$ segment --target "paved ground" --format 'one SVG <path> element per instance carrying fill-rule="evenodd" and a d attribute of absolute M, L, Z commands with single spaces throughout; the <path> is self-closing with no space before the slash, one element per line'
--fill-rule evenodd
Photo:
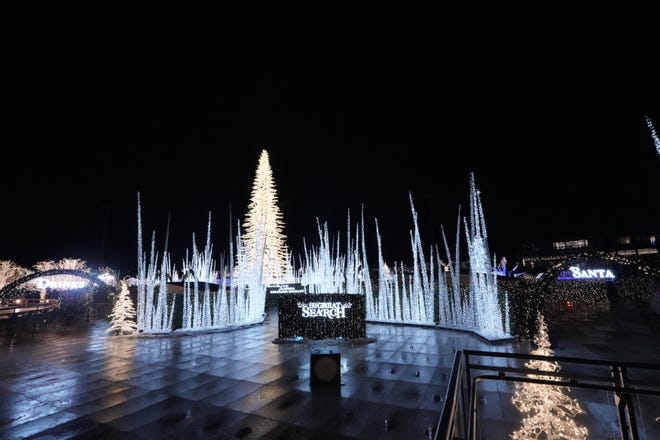
<path fill-rule="evenodd" d="M 159 338 L 116 337 L 106 334 L 107 321 L 55 323 L 9 331 L 5 322 L 0 325 L 0 439 L 63 439 L 67 438 L 122 439 L 212 438 L 223 439 L 424 439 L 436 425 L 442 406 L 455 351 L 464 349 L 528 353 L 533 349 L 527 341 L 490 344 L 469 333 L 430 328 L 368 323 L 366 334 L 376 342 L 341 346 L 341 387 L 310 388 L 310 347 L 304 344 L 277 344 L 277 314 L 271 309 L 265 324 L 230 332 Z M 660 317 L 644 305 L 619 305 L 595 318 L 584 321 L 565 315 L 548 319 L 555 355 L 660 363 Z M 480 402 L 480 421 L 484 438 L 502 439 L 519 426 L 521 417 L 509 404 L 511 389 L 485 389 Z M 587 414 L 581 419 L 589 428 L 593 438 L 615 438 L 616 418 L 607 396 L 584 395 Z M 644 417 L 643 434 L 647 440 L 660 438 L 660 400 L 650 399 L 641 402 Z"/>

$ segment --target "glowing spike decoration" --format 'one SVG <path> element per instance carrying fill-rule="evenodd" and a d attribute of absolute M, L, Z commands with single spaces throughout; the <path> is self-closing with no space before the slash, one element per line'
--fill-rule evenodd
<path fill-rule="evenodd" d="M 442 232 L 446 259 L 433 246 L 426 254 L 418 223 L 418 217 L 411 193 L 409 198 L 413 227 L 409 232 L 412 260 L 411 268 L 395 262 L 392 269 L 386 266 L 380 232 L 376 219 L 376 238 L 378 246 L 378 281 L 372 284 L 367 255 L 363 206 L 358 224 L 353 227 L 349 210 L 347 217 L 347 233 L 343 251 L 339 236 L 331 238 L 327 224 L 317 220 L 319 246 L 311 246 L 303 239 L 304 251 L 297 271 L 293 266 L 284 240 L 282 215 L 277 206 L 277 196 L 267 153 L 264 149 L 260 156 L 247 215 L 242 226 L 238 221 L 235 242 L 236 253 L 234 261 L 234 244 L 231 239 L 229 263 L 217 271 L 212 255 L 211 232 L 211 216 L 209 212 L 205 249 L 199 252 L 193 233 L 192 255 L 186 254 L 181 275 L 183 294 L 167 294 L 167 286 L 177 272 L 171 263 L 166 239 L 162 258 L 155 251 L 155 232 L 151 235 L 151 253 L 143 251 L 140 197 L 138 192 L 138 238 L 137 327 L 140 334 L 173 332 L 174 308 L 182 309 L 180 331 L 194 331 L 256 324 L 264 321 L 267 286 L 276 283 L 301 283 L 308 293 L 338 293 L 365 295 L 366 321 L 422 325 L 437 325 L 453 329 L 466 330 L 492 341 L 512 338 L 509 332 L 509 306 L 506 292 L 499 292 L 489 253 L 484 212 L 473 174 L 470 175 L 470 219 L 461 218 L 460 206 L 457 220 L 455 252 L 451 255 L 443 227 Z M 460 283 L 460 239 L 466 240 L 470 268 L 469 283 Z"/>
<path fill-rule="evenodd" d="M 660 139 L 657 134 L 655 130 L 655 128 L 651 119 L 649 116 L 645 116 L 645 120 L 648 127 L 651 133 L 651 136 L 658 154 L 660 157 Z"/>

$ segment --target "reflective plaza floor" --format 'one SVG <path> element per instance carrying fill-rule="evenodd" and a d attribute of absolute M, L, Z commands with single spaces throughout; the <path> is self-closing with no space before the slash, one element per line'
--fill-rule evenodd
<path fill-rule="evenodd" d="M 270 309 L 264 324 L 232 331 L 170 337 L 132 337 L 108 335 L 106 320 L 54 323 L 12 330 L 0 323 L 0 439 L 65 439 L 69 438 L 112 439 L 258 439 L 425 439 L 432 435 L 441 412 L 455 350 L 480 350 L 528 354 L 533 348 L 528 341 L 491 344 L 472 334 L 444 329 L 384 324 L 367 324 L 367 336 L 376 340 L 369 343 L 341 344 L 341 386 L 310 387 L 310 345 L 298 343 L 277 343 L 277 312 Z M 591 320 L 574 320 L 567 316 L 548 320 L 555 355 L 660 363 L 660 317 L 643 305 L 619 305 Z M 511 400 L 504 390 L 493 390 L 482 398 L 482 438 L 503 439 L 520 424 L 520 414 L 497 401 Z M 614 438 L 618 435 L 611 407 L 598 400 L 584 403 L 591 438 Z M 660 439 L 660 402 L 656 399 L 645 403 L 644 439 Z"/>

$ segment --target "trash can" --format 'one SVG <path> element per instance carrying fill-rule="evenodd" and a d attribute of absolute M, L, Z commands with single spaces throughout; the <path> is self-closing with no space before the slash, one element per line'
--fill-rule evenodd
<path fill-rule="evenodd" d="M 323 346 L 319 347 L 313 347 L 311 350 L 310 375 L 310 387 L 329 386 L 334 386 L 339 387 L 341 384 L 340 375 L 341 377 L 341 357 L 340 352 L 337 346 Z"/>

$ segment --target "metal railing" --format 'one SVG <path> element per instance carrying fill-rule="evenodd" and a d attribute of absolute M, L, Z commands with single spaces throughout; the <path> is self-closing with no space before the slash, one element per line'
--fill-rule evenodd
<path fill-rule="evenodd" d="M 19 316 L 36 313 L 48 312 L 60 307 L 60 299 L 21 298 L 13 298 L 11 299 L 0 299 L 0 319 L 7 319 L 15 315 Z"/>
<path fill-rule="evenodd" d="M 563 387 L 597 390 L 613 393 L 613 403 L 616 407 L 617 422 L 622 440 L 643 439 L 639 424 L 639 414 L 633 397 L 646 395 L 660 397 L 660 364 L 624 362 L 609 360 L 596 360 L 559 356 L 548 356 L 468 350 L 456 352 L 445 398 L 444 406 L 435 431 L 434 440 L 470 440 L 481 438 L 478 425 L 479 415 L 479 383 L 491 381 L 502 383 L 532 383 Z M 532 360 L 545 361 L 559 364 L 562 370 L 552 371 L 530 369 L 522 364 Z M 633 370 L 636 374 L 631 376 Z"/>

